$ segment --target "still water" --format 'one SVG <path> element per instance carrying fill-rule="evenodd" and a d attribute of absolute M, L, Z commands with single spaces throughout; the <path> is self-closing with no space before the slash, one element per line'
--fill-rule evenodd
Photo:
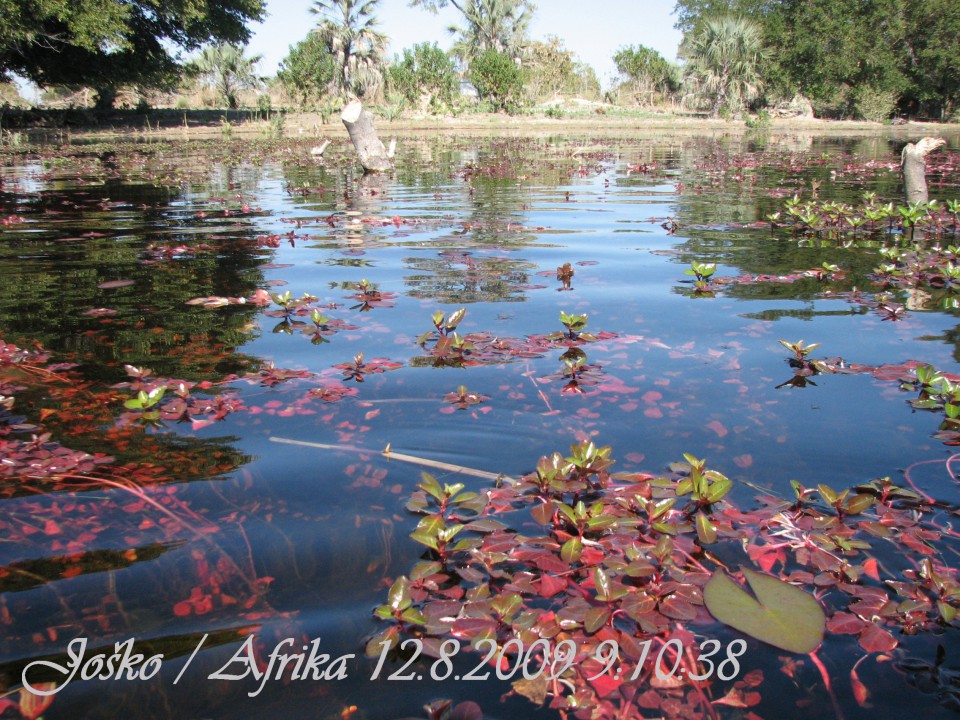
<path fill-rule="evenodd" d="M 915 361 L 958 374 L 959 313 L 953 291 L 939 287 L 876 298 L 881 246 L 902 242 L 899 232 L 814 234 L 769 222 L 792 196 L 858 204 L 869 190 L 880 203 L 901 201 L 896 167 L 902 140 L 774 135 L 676 137 L 403 136 L 394 174 L 364 178 L 345 145 L 314 161 L 305 143 L 228 141 L 61 145 L 5 152 L 0 178 L 0 339 L 23 350 L 50 354 L 0 362 L 0 394 L 10 399 L 0 423 L 0 688 L 9 687 L 5 717 L 86 718 L 248 718 L 274 712 L 296 718 L 391 718 L 423 715 L 422 705 L 437 698 L 477 701 L 489 717 L 558 717 L 517 696 L 501 704 L 509 682 L 388 681 L 363 654 L 366 641 L 383 627 L 372 612 L 425 550 L 409 537 L 418 520 L 404 509 L 424 470 L 482 492 L 492 481 L 386 457 L 382 451 L 516 478 L 533 470 L 539 458 L 586 439 L 611 448 L 617 471 L 661 473 L 689 452 L 735 480 L 732 501 L 749 508 L 759 493 L 791 497 L 791 480 L 841 489 L 882 477 L 911 481 L 952 515 L 959 497 L 938 430 L 944 415 L 912 407 L 896 379 Z M 869 708 L 856 702 L 848 670 L 865 653 L 826 643 L 823 650 L 845 717 L 951 716 L 960 669 L 955 625 L 911 639 L 911 656 L 936 668 L 921 679 L 872 656 L 859 667 L 871 694 Z M 138 653 L 164 656 L 150 679 L 82 679 L 80 670 L 44 710 L 20 701 L 20 672 L 37 659 L 68 667 L 67 646 L 85 637 L 87 658 L 134 637 Z M 778 652 L 752 640 L 750 667 L 767 667 L 758 716 L 813 718 L 833 713 L 814 674 L 793 678 L 779 670 Z M 330 654 L 325 679 L 212 680 L 269 663 L 272 648 L 289 639 L 290 652 Z M 781 340 L 821 344 L 810 356 L 892 371 L 819 374 L 799 382 Z M 565 330 L 560 315 L 586 315 L 582 382 L 571 385 L 563 348 L 544 338 Z M 442 326 L 460 308 L 466 311 L 455 329 L 474 349 L 436 353 L 433 315 Z M 933 198 L 960 198 L 955 143 L 934 175 Z M 697 293 L 689 270 L 692 263 L 714 263 L 716 283 Z M 748 709 L 717 704 L 717 717 L 747 717 Z M 66 679 L 49 665 L 38 681 Z M 882 301 L 902 308 L 894 318 L 877 307 Z M 950 230 L 928 243 L 957 244 Z M 456 403 L 460 385 L 472 401 Z M 163 397 L 148 397 L 162 379 Z"/>

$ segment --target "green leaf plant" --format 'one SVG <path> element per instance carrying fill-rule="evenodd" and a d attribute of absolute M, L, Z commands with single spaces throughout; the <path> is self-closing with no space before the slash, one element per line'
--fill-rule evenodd
<path fill-rule="evenodd" d="M 690 454 L 666 476 L 615 471 L 611 449 L 583 439 L 568 451 L 542 456 L 530 473 L 474 493 L 461 483 L 445 484 L 425 473 L 406 508 L 419 517 L 411 537 L 426 551 L 406 575 L 395 579 L 376 615 L 385 625 L 367 644 L 368 655 L 400 664 L 406 658 L 393 654 L 405 637 L 418 639 L 427 657 L 441 657 L 455 640 L 464 649 L 503 653 L 488 669 L 499 667 L 518 693 L 571 713 L 586 707 L 597 717 L 621 717 L 635 711 L 637 698 L 661 715 L 720 718 L 716 698 L 736 698 L 740 709 L 760 704 L 768 666 L 796 674 L 797 702 L 822 703 L 818 695 L 831 693 L 831 670 L 816 657 L 823 637 L 829 637 L 833 652 L 889 656 L 896 647 L 924 652 L 931 635 L 956 630 L 960 593 L 952 548 L 956 535 L 924 497 L 883 477 L 844 491 L 794 484 L 794 498 L 780 498 L 771 490 L 749 505 L 735 505 L 734 481 Z M 523 679 L 503 672 L 522 667 L 549 669 L 551 680 Z M 762 648 L 748 649 L 743 634 L 777 648 L 764 657 Z M 565 639 L 574 649 L 567 659 L 552 652 Z M 752 669 L 747 679 L 738 680 L 742 661 Z M 812 665 L 785 654 L 812 654 Z M 740 570 L 725 563 L 737 556 Z"/>

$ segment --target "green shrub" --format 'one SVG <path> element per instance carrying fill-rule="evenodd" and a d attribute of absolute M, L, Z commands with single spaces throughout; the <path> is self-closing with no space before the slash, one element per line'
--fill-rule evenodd
<path fill-rule="evenodd" d="M 866 85 L 855 88 L 853 92 L 853 100 L 854 110 L 858 118 L 869 121 L 881 122 L 890 118 L 896 109 L 898 94 L 890 90 L 880 90 Z"/>
<path fill-rule="evenodd" d="M 390 89 L 400 94 L 406 102 L 415 107 L 423 107 L 432 113 L 436 113 L 453 104 L 458 85 L 453 60 L 434 43 L 420 43 L 409 49 L 403 49 L 403 60 L 395 60 L 388 70 Z"/>
<path fill-rule="evenodd" d="M 512 58 L 505 54 L 489 49 L 472 61 L 468 77 L 482 99 L 488 102 L 495 111 L 505 111 L 512 114 L 522 109 L 524 94 L 524 71 Z"/>

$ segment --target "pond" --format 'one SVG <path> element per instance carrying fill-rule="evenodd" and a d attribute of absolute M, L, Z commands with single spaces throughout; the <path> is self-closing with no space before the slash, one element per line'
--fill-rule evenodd
<path fill-rule="evenodd" d="M 0 174 L 0 668 L 3 718 L 237 718 L 242 717 L 419 718 L 430 701 L 476 702 L 487 717 L 620 717 L 949 717 L 960 707 L 957 487 L 952 447 L 960 443 L 960 299 L 957 262 L 960 161 L 957 137 L 929 163 L 933 209 L 912 219 L 886 203 L 903 204 L 898 164 L 903 139 L 770 133 L 687 135 L 408 135 L 400 138 L 396 172 L 363 177 L 346 142 L 314 159 L 309 141 L 207 141 L 79 142 L 3 150 Z M 790 653 L 713 620 L 703 602 L 708 573 L 742 566 L 788 579 L 824 606 L 828 630 L 816 654 Z M 502 647 L 509 639 L 534 662 L 569 638 L 579 654 L 555 680 L 524 679 L 514 651 L 493 667 L 468 645 Z M 679 673 L 638 669 L 635 682 L 598 670 L 598 644 L 608 639 L 630 669 L 644 638 Z M 689 654 L 712 639 L 728 664 L 700 682 L 682 676 L 715 663 Z M 454 717 L 479 717 L 474 706 L 461 705 Z"/>

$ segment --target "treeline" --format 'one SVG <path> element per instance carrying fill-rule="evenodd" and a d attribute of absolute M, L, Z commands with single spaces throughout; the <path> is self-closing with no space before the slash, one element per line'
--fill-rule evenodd
<path fill-rule="evenodd" d="M 104 106 L 178 102 L 184 108 L 196 103 L 198 89 L 212 102 L 232 109 L 252 101 L 267 109 L 273 101 L 326 113 L 354 96 L 392 112 L 455 113 L 468 108 L 516 113 L 530 106 L 572 97 L 636 107 L 725 117 L 775 108 L 825 117 L 883 120 L 898 114 L 955 120 L 960 100 L 960 1 L 942 0 L 676 0 L 676 26 L 684 32 L 679 62 L 670 62 L 655 50 L 637 44 L 615 50 L 612 58 L 620 75 L 604 94 L 594 70 L 580 60 L 556 37 L 532 40 L 529 25 L 536 8 L 527 0 L 408 0 L 413 12 L 453 7 L 459 18 L 450 52 L 425 42 L 387 58 L 388 35 L 378 23 L 379 0 L 312 0 L 316 23 L 291 47 L 275 78 L 262 78 L 257 71 L 258 57 L 246 54 L 250 23 L 263 18 L 263 0 L 192 0 L 157 4 L 151 1 L 65 3 L 56 0 L 7 0 L 0 16 L 0 75 L 20 75 L 43 87 L 46 105 L 95 103 Z M 0 86 L 0 104 L 19 102 L 10 86 Z M 178 48 L 195 54 L 184 63 L 175 55 Z"/>
<path fill-rule="evenodd" d="M 960 97 L 960 3 L 955 0 L 676 0 L 677 27 L 685 32 L 681 54 L 695 51 L 695 44 L 719 19 L 735 17 L 748 18 L 758 35 L 760 50 L 752 82 L 758 85 L 753 102 L 764 106 L 799 94 L 809 99 L 818 116 L 880 120 L 898 114 L 946 120 L 956 119 Z"/>

